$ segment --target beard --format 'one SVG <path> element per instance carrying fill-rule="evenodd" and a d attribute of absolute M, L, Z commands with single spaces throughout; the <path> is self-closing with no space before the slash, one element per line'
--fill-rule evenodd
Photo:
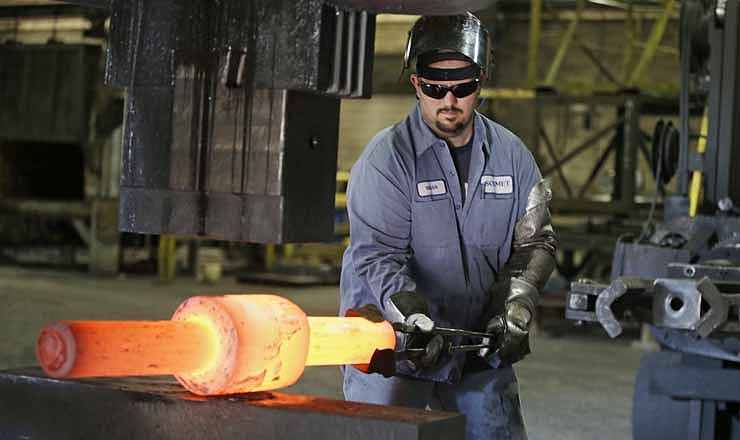
<path fill-rule="evenodd" d="M 456 121 L 457 122 L 440 121 L 438 118 L 435 122 L 435 125 L 438 130 L 443 133 L 450 135 L 457 135 L 463 132 L 466 127 L 469 126 L 472 120 L 472 114 L 465 119 Z M 463 114 L 462 110 L 456 107 L 448 107 L 437 110 L 438 115 L 443 111 L 451 111 L 455 112 L 459 114 Z"/>

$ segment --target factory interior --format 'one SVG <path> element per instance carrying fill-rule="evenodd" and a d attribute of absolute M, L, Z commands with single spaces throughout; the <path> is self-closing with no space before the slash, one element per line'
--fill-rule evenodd
<path fill-rule="evenodd" d="M 480 89 L 476 111 L 512 131 L 528 148 L 553 192 L 549 207 L 557 240 L 555 268 L 540 293 L 529 334 L 531 353 L 514 364 L 527 434 L 530 440 L 609 439 L 740 439 L 740 257 L 740 179 L 740 107 L 740 22 L 739 0 L 69 0 L 0 0 L 0 439 L 154 438 L 465 439 L 465 419 L 456 412 L 383 407 L 343 401 L 341 361 L 309 363 L 280 387 L 212 396 L 194 384 L 211 372 L 158 371 L 140 375 L 126 357 L 100 360 L 129 373 L 52 376 L 40 365 L 41 332 L 78 320 L 167 322 L 187 331 L 184 321 L 223 294 L 272 294 L 289 300 L 312 322 L 339 314 L 343 255 L 352 240 L 346 196 L 354 165 L 376 133 L 405 119 L 419 100 L 403 65 L 410 30 L 420 16 L 474 13 L 489 32 L 494 63 Z M 115 348 L 114 329 L 97 344 Z M 79 360 L 87 348 L 78 334 Z M 161 356 L 180 350 L 173 341 Z"/>

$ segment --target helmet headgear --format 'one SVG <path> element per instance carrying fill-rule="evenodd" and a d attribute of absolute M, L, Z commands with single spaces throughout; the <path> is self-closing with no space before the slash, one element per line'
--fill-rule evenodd
<path fill-rule="evenodd" d="M 464 79 L 474 77 L 487 76 L 492 60 L 491 45 L 488 33 L 476 16 L 468 12 L 462 15 L 444 16 L 426 16 L 419 18 L 409 32 L 403 64 L 404 70 L 409 68 L 412 62 L 416 60 L 417 74 L 424 78 L 442 81 Z M 462 60 L 470 62 L 470 66 L 454 69 L 438 69 L 429 67 L 431 63 L 451 59 Z"/>

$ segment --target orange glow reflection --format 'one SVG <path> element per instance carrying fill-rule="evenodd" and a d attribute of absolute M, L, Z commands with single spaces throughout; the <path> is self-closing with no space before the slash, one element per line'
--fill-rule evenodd
<path fill-rule="evenodd" d="M 37 356 L 44 370 L 53 377 L 131 376 L 173 374 L 186 389 L 197 395 L 217 395 L 270 390 L 288 386 L 296 382 L 307 365 L 367 364 L 376 349 L 394 348 L 395 334 L 388 322 L 375 323 L 359 317 L 307 317 L 299 307 L 282 297 L 271 295 L 194 296 L 182 303 L 170 321 L 65 321 L 52 323 L 43 328 L 37 340 Z"/>

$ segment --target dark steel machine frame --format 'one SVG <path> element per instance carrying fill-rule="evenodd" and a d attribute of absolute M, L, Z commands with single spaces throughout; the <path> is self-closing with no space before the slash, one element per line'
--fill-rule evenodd
<path fill-rule="evenodd" d="M 706 12 L 699 2 L 688 2 L 682 6 L 682 59 L 681 132 L 677 195 L 665 199 L 665 220 L 639 241 L 617 243 L 612 270 L 612 283 L 605 285 L 583 280 L 572 284 L 567 300 L 567 319 L 600 323 L 611 337 L 615 337 L 622 332 L 621 320 L 630 319 L 651 324 L 652 333 L 665 351 L 644 354 L 637 376 L 633 409 L 633 435 L 634 439 L 740 439 L 740 303 L 740 218 L 734 204 L 740 202 L 740 102 L 738 54 L 740 7 L 738 0 L 718 0 Z M 698 138 L 689 131 L 689 115 L 694 104 L 706 100 L 708 108 L 707 148 L 703 155 L 689 148 L 690 140 Z M 688 197 L 690 177 L 692 171 L 702 171 L 704 195 L 698 216 L 688 217 Z M 702 38 L 710 49 L 707 71 L 691 66 L 693 50 L 702 46 Z M 708 78 L 708 99 L 702 96 L 700 83 Z M 701 24 L 688 30 L 694 17 Z"/>

